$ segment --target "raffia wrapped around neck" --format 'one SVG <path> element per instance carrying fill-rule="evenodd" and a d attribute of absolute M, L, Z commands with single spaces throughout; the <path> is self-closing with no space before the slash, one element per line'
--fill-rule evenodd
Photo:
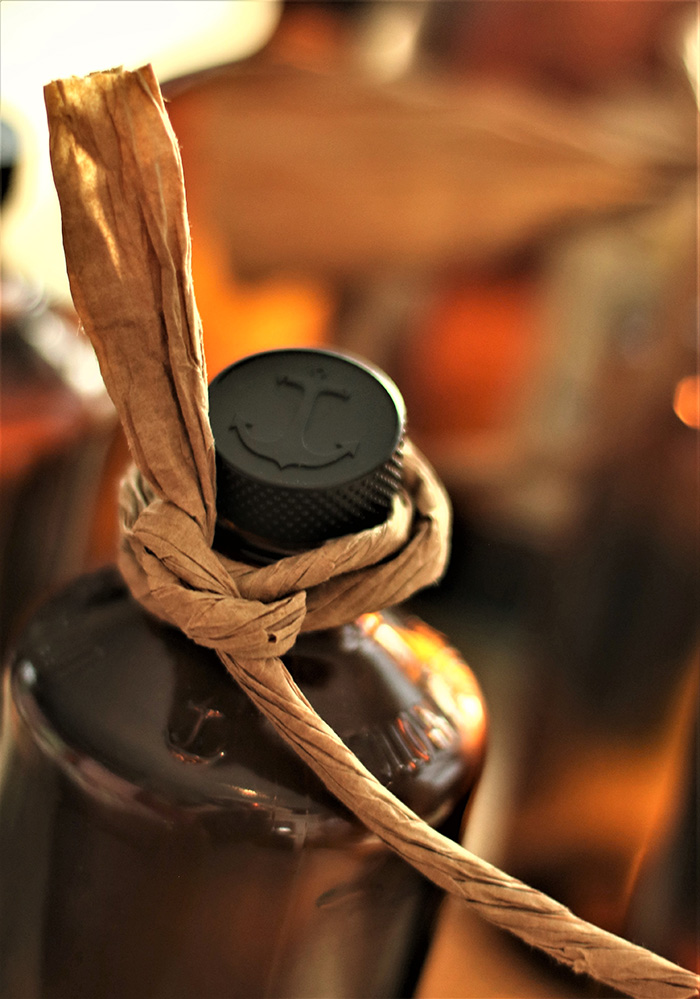
<path fill-rule="evenodd" d="M 472 905 L 482 916 L 573 968 L 636 998 L 660 999 L 698 995 L 698 979 L 688 971 L 576 918 L 558 903 L 501 872 L 434 831 L 382 786 L 316 713 L 291 678 L 280 658 L 301 630 L 326 628 L 400 601 L 440 576 L 446 560 L 449 529 L 449 503 L 431 468 L 414 448 L 407 446 L 405 486 L 385 524 L 259 569 L 231 561 L 211 550 L 215 520 L 214 446 L 208 419 L 206 373 L 191 277 L 189 236 L 182 170 L 177 146 L 153 72 L 147 67 L 132 73 L 120 69 L 51 83 L 45 88 L 54 176 L 61 206 L 66 262 L 76 309 L 98 355 L 105 383 L 120 415 L 135 464 L 122 486 L 120 568 L 134 596 L 151 612 L 173 624 L 197 642 L 215 649 L 225 667 L 328 788 L 393 849 L 435 882 Z"/>

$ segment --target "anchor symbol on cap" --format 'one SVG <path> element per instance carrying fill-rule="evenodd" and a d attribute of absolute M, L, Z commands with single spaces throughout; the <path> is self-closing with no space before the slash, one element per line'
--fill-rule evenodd
<path fill-rule="evenodd" d="M 281 469 L 292 466 L 307 468 L 323 467 L 338 461 L 346 455 L 355 455 L 359 441 L 338 441 L 331 450 L 321 452 L 308 447 L 305 436 L 317 399 L 323 395 L 332 395 L 347 401 L 350 397 L 348 391 L 341 386 L 327 381 L 328 375 L 322 368 L 316 368 L 303 375 L 292 377 L 285 375 L 278 376 L 276 384 L 293 386 L 302 390 L 302 400 L 293 418 L 280 435 L 271 439 L 258 436 L 252 423 L 236 414 L 229 429 L 236 430 L 243 445 L 254 454 L 274 461 Z"/>

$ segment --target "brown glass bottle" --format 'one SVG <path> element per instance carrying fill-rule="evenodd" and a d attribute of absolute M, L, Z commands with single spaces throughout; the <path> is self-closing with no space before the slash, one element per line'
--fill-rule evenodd
<path fill-rule="evenodd" d="M 439 892 L 351 816 L 283 742 L 222 667 L 217 656 L 149 616 L 128 594 L 115 569 L 80 579 L 43 608 L 21 638 L 10 666 L 0 759 L 2 778 L 0 813 L 0 993 L 8 999 L 91 997 L 197 998 L 408 996 L 425 952 Z M 483 701 L 473 675 L 435 631 L 391 613 L 368 615 L 336 629 L 302 635 L 284 661 L 309 700 L 380 780 L 429 822 L 456 838 L 482 763 L 485 722 Z"/>

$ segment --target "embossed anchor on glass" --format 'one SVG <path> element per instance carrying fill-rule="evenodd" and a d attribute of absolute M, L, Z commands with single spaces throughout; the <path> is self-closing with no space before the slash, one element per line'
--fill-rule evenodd
<path fill-rule="evenodd" d="M 128 594 L 116 569 L 79 579 L 38 613 L 21 639 L 8 672 L 0 760 L 0 856 L 0 993 L 7 999 L 140 999 L 255 999 L 259 997 L 404 997 L 410 995 L 424 958 L 440 892 L 363 827 L 296 757 L 227 674 L 217 656 L 149 616 Z M 217 448 L 220 547 L 269 562 L 283 550 L 316 543 L 319 534 L 349 523 L 381 522 L 398 481 L 404 417 L 400 396 L 392 382 L 362 364 L 325 352 L 295 351 L 247 358 L 216 379 L 211 388 L 211 414 Z M 458 656 L 430 627 L 392 612 L 367 614 L 344 627 L 302 634 L 284 662 L 312 704 L 377 777 L 426 820 L 456 839 L 482 766 L 486 714 L 477 681 Z M 336 441 L 358 440 L 358 448 L 318 467 L 295 464 L 248 448 L 232 415 L 231 396 L 248 432 L 271 441 L 293 426 L 295 448 L 328 455 Z M 308 387 L 305 374 L 321 367 L 343 386 L 347 398 Z"/>

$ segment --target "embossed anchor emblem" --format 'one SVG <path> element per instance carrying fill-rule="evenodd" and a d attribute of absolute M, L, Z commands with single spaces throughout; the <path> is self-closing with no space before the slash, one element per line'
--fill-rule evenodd
<path fill-rule="evenodd" d="M 272 460 L 282 469 L 293 466 L 308 468 L 322 467 L 336 462 L 347 455 L 354 455 L 359 442 L 355 440 L 337 442 L 329 451 L 317 451 L 306 444 L 306 433 L 318 398 L 323 395 L 332 395 L 347 401 L 351 396 L 342 386 L 331 383 L 324 369 L 319 367 L 309 371 L 307 375 L 291 377 L 285 374 L 277 378 L 277 385 L 288 385 L 302 389 L 301 402 L 293 418 L 280 435 L 268 439 L 257 435 L 253 424 L 236 414 L 229 428 L 237 431 L 243 445 L 254 454 Z"/>

